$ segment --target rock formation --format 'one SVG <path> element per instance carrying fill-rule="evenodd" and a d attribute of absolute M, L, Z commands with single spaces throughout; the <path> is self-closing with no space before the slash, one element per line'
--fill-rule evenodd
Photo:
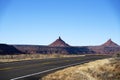
<path fill-rule="evenodd" d="M 60 37 L 48 46 L 53 47 L 68 47 L 70 46 L 66 43 L 64 43 L 66 42 L 62 40 L 61 37 Z"/>
<path fill-rule="evenodd" d="M 37 53 L 42 54 L 50 54 L 54 53 L 59 54 L 113 54 L 119 52 L 120 52 L 120 46 L 114 42 L 110 39 L 106 42 L 103 44 L 99 46 L 80 46 L 74 47 L 76 46 L 70 46 L 66 43 L 60 38 L 60 37 L 51 44 L 47 46 L 35 45 L 12 45 L 0 44 L 0 54 L 11 54 L 20 53 L 33 54 Z"/>
<path fill-rule="evenodd" d="M 108 41 L 103 44 L 102 45 L 102 46 L 109 47 L 118 47 L 119 45 L 114 42 L 110 39 Z"/>
<path fill-rule="evenodd" d="M 14 54 L 23 53 L 14 47 L 15 46 L 5 44 L 0 44 L 0 55 L 13 54 Z"/>

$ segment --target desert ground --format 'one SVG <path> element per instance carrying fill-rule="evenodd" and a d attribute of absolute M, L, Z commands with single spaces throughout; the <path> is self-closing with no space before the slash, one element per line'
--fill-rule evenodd
<path fill-rule="evenodd" d="M 29 60 L 42 59 L 54 58 L 58 58 L 69 57 L 75 57 L 86 56 L 84 55 L 72 55 L 58 54 L 21 54 L 19 55 L 0 55 L 0 62 L 9 62 L 20 61 Z"/>

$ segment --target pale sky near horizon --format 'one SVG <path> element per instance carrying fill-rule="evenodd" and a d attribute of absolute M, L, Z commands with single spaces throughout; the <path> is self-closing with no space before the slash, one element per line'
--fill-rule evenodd
<path fill-rule="evenodd" d="M 71 45 L 76 46 L 77 46 L 100 45 L 107 41 L 110 38 L 115 42 L 120 45 L 120 0 L 0 0 L 0 43 L 15 44 L 26 44 L 43 45 L 47 45 L 54 41 L 55 40 L 60 36 L 66 42 Z"/>

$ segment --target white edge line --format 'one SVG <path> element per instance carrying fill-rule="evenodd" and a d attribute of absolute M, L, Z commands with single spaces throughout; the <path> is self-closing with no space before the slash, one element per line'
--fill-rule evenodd
<path fill-rule="evenodd" d="M 23 78 L 32 76 L 41 74 L 47 72 L 59 69 L 69 67 L 74 65 L 81 64 L 86 62 L 90 62 L 88 61 L 84 61 L 84 62 L 72 64 L 70 65 L 63 66 L 51 69 L 40 72 L 35 73 L 26 75 L 25 76 L 17 77 L 9 80 L 13 80 L 22 79 Z"/>

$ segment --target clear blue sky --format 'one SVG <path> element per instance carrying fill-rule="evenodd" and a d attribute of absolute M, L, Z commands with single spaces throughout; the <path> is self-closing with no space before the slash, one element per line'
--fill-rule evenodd
<path fill-rule="evenodd" d="M 110 38 L 115 42 L 119 44 L 120 46 L 120 0 L 0 0 L 0 43 L 15 44 L 28 44 L 47 45 L 54 41 L 55 40 L 60 36 L 61 36 L 63 40 L 67 42 L 69 44 L 75 46 L 99 45 L 102 44 Z"/>

